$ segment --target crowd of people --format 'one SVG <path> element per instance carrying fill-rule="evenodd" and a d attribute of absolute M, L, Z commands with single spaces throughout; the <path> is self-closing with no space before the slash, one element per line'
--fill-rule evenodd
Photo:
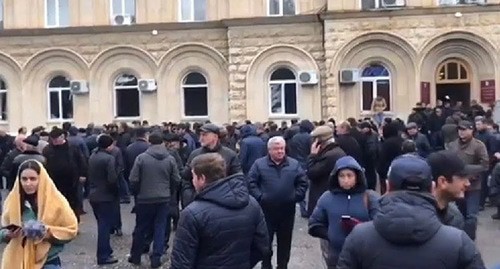
<path fill-rule="evenodd" d="M 7 244 L 1 268 L 61 268 L 60 254 L 64 245 L 77 236 L 79 217 L 89 211 L 83 200 L 89 200 L 98 228 L 96 255 L 98 265 L 118 263 L 110 243 L 110 235 L 122 236 L 120 204 L 134 203 L 135 225 L 128 263 L 140 265 L 143 254 L 149 253 L 151 268 L 160 268 L 166 251 L 172 244 L 170 268 L 252 268 L 261 261 L 263 269 L 272 269 L 273 237 L 277 239 L 277 269 L 287 269 L 290 258 L 297 203 L 301 217 L 309 219 L 309 234 L 317 238 L 327 268 L 485 268 L 475 243 L 478 212 L 488 205 L 497 206 L 499 210 L 492 218 L 500 219 L 500 134 L 490 111 L 485 111 L 476 102 L 464 107 L 459 102 L 453 107 L 447 102 L 434 108 L 418 103 L 406 122 L 377 114 L 372 118 L 322 121 L 296 120 L 281 123 L 248 121 L 221 126 L 211 123 L 167 123 L 151 126 L 146 121 L 98 126 L 92 124 L 80 129 L 67 123 L 47 131 L 41 125 L 29 133 L 22 127 L 15 138 L 0 130 L 0 173 L 6 180 L 5 188 L 10 191 L 3 207 L 0 239 Z M 169 242 L 171 231 L 175 231 L 174 242 Z"/>

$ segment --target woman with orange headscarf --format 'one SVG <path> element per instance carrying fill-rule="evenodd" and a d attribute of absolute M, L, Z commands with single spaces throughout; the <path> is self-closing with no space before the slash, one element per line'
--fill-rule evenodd
<path fill-rule="evenodd" d="M 76 237 L 78 229 L 77 219 L 67 201 L 53 183 L 42 164 L 34 160 L 28 160 L 21 164 L 13 189 L 6 198 L 1 223 L 3 227 L 0 231 L 0 240 L 8 244 L 3 252 L 2 269 L 52 269 L 61 268 L 59 254 L 63 249 L 64 245 Z"/>

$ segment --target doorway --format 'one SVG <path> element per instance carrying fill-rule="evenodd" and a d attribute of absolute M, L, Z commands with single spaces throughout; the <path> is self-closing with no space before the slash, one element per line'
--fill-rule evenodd
<path fill-rule="evenodd" d="M 468 66 L 464 61 L 457 59 L 448 59 L 438 66 L 436 76 L 436 100 L 440 100 L 444 102 L 449 102 L 453 107 L 457 102 L 461 102 L 465 107 L 469 106 L 471 98 L 471 87 L 470 74 Z"/>
<path fill-rule="evenodd" d="M 436 84 L 436 99 L 445 102 L 450 102 L 451 106 L 454 106 L 459 100 L 464 106 L 468 106 L 470 103 L 470 83 L 459 83 L 455 84 Z"/>

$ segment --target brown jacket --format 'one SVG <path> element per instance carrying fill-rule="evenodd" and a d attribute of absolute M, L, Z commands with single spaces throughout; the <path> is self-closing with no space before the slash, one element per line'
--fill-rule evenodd
<path fill-rule="evenodd" d="M 489 167 L 489 158 L 486 147 L 481 141 L 473 137 L 469 142 L 462 142 L 459 138 L 449 144 L 449 149 L 452 150 L 457 151 L 458 156 L 468 165 L 478 165 L 482 167 L 486 172 Z M 476 175 L 471 178 L 471 185 L 468 190 L 481 190 L 481 175 Z"/>

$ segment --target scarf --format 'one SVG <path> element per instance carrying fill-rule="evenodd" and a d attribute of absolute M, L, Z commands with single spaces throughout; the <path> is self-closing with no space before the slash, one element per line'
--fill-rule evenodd
<path fill-rule="evenodd" d="M 36 197 L 38 210 L 37 219 L 42 222 L 50 232 L 52 239 L 63 241 L 69 241 L 76 237 L 78 229 L 78 225 L 76 217 L 66 199 L 58 190 L 42 164 L 40 162 L 41 171 L 39 177 L 39 183 Z M 41 269 L 47 260 L 47 256 L 52 244 L 46 240 L 40 240 L 26 239 L 23 248 L 23 236 L 10 240 L 5 249 L 1 265 L 1 269 Z M 2 226 L 6 226 L 12 224 L 22 227 L 21 197 L 20 192 L 21 187 L 19 179 L 17 177 L 13 189 L 7 197 L 4 206 L 4 212 L 1 219 Z"/>

